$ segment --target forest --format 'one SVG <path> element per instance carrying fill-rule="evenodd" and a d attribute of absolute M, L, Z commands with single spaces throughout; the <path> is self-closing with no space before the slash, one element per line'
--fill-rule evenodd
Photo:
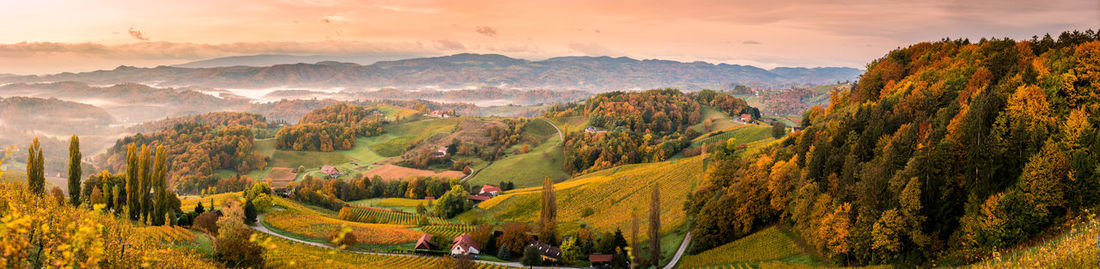
<path fill-rule="evenodd" d="M 1008 39 L 952 40 L 918 44 L 895 50 L 868 65 L 867 71 L 852 89 L 834 92 L 827 108 L 815 107 L 805 113 L 800 123 L 804 129 L 754 154 L 739 154 L 730 148 L 714 148 L 704 185 L 694 192 L 685 208 L 695 218 L 693 253 L 710 249 L 775 224 L 788 225 L 836 265 L 892 264 L 911 265 L 959 265 L 974 262 L 995 252 L 1050 234 L 1076 219 L 1087 218 L 1100 202 L 1100 94 L 1100 34 L 1091 30 L 1017 41 Z"/>
<path fill-rule="evenodd" d="M 376 110 L 349 104 L 335 104 L 309 112 L 302 117 L 298 124 L 283 127 L 275 135 L 277 149 L 306 150 L 328 152 L 336 150 L 348 150 L 355 146 L 356 137 L 367 137 L 382 134 L 382 126 L 385 121 L 384 116 Z"/>
<path fill-rule="evenodd" d="M 246 113 L 229 113 L 227 114 L 210 114 L 211 121 L 231 125 L 213 125 L 195 121 L 185 121 L 168 128 L 149 134 L 140 133 L 120 139 L 106 153 L 104 158 L 105 168 L 114 171 L 119 171 L 125 162 L 126 147 L 133 144 L 157 146 L 165 146 L 168 152 L 168 160 L 170 185 L 185 193 L 196 193 L 217 183 L 218 177 L 212 173 L 215 169 L 231 169 L 243 174 L 256 169 L 261 169 L 267 166 L 267 159 L 253 150 L 254 137 L 252 127 L 237 125 L 235 123 L 258 123 L 250 121 L 258 115 Z M 200 119 L 205 117 L 195 117 Z"/>
<path fill-rule="evenodd" d="M 705 91 L 692 95 L 684 94 L 674 89 L 665 89 L 640 92 L 611 92 L 598 95 L 580 104 L 556 105 L 548 109 L 546 117 L 586 116 L 595 131 L 570 133 L 565 138 L 566 171 L 573 173 L 596 170 L 624 164 L 661 161 L 669 158 L 686 148 L 699 133 L 689 127 L 701 122 L 701 103 L 712 104 L 731 114 L 756 111 L 742 100 L 727 94 L 710 91 Z"/>

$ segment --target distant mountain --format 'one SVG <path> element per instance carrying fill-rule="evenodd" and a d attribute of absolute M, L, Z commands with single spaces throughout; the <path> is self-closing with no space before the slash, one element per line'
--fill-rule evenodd
<path fill-rule="evenodd" d="M 271 54 L 262 54 L 260 55 L 236 56 L 215 58 L 191 62 L 175 65 L 172 67 L 195 68 L 210 68 L 239 66 L 260 67 L 289 64 L 308 63 L 315 63 L 328 61 L 345 62 L 360 64 L 372 64 L 379 61 L 394 60 L 410 57 L 415 57 L 415 55 L 409 55 L 381 54 L 375 55 L 371 54 L 348 56 L 331 56 L 321 55 L 303 56 Z"/>
<path fill-rule="evenodd" d="M 450 89 L 488 87 L 531 89 L 575 89 L 597 92 L 606 91 L 674 87 L 688 90 L 720 87 L 731 84 L 740 84 L 758 87 L 782 87 L 815 85 L 855 79 L 862 71 L 858 69 L 834 67 L 822 68 L 779 68 L 768 70 L 752 66 L 659 60 L 639 60 L 623 57 L 561 57 L 538 61 L 531 61 L 492 54 L 458 54 L 449 56 L 378 62 L 368 65 L 330 61 L 314 63 L 281 64 L 262 67 L 237 66 L 227 67 L 195 68 L 160 66 L 152 68 L 121 66 L 113 70 L 33 76 L 0 77 L 0 83 L 74 81 L 100 85 L 134 82 L 165 86 L 190 86 L 224 88 L 314 87 L 428 89 Z M 220 62 L 229 63 L 234 61 L 228 59 Z"/>

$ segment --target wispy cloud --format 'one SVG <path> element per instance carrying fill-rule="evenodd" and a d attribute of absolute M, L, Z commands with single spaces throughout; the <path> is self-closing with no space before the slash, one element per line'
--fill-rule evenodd
<path fill-rule="evenodd" d="M 497 35 L 497 31 L 495 28 L 487 26 L 480 26 L 475 29 L 475 33 L 476 32 L 483 35 L 491 37 L 495 37 Z"/>
<path fill-rule="evenodd" d="M 128 31 L 131 37 L 132 37 L 138 40 L 146 41 L 150 41 L 150 39 L 144 35 L 144 33 L 131 27 Z"/>

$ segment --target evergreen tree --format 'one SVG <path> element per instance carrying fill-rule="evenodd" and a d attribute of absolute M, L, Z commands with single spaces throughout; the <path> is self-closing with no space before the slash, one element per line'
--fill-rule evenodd
<path fill-rule="evenodd" d="M 27 181 L 28 187 L 32 193 L 40 195 L 45 194 L 44 183 L 44 161 L 39 141 L 37 137 L 35 137 L 28 149 L 27 170 L 26 172 L 27 176 Z"/>
<path fill-rule="evenodd" d="M 202 203 L 200 202 L 195 206 L 194 211 L 194 212 L 196 216 L 205 212 L 205 210 Z"/>
<path fill-rule="evenodd" d="M 244 222 L 247 224 L 251 225 L 257 222 L 257 211 L 254 205 L 251 200 L 246 200 L 246 202 L 244 208 Z"/>
<path fill-rule="evenodd" d="M 79 145 L 79 138 L 74 134 L 71 139 L 69 148 L 70 160 L 68 182 L 68 186 L 70 198 L 70 202 L 75 206 L 80 205 L 80 196 L 81 194 L 80 189 L 81 185 L 80 180 L 82 172 L 81 169 L 81 160 L 82 156 Z"/>

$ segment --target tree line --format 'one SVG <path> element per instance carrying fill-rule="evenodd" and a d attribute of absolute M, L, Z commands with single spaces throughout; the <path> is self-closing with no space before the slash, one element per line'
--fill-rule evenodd
<path fill-rule="evenodd" d="M 732 148 L 716 147 L 706 172 L 706 182 L 690 198 L 686 208 L 695 221 L 692 252 L 697 253 L 740 238 L 766 226 L 778 223 L 786 224 L 835 264 L 852 265 L 875 264 L 963 264 L 1037 237 L 1085 214 L 1100 201 L 1100 117 L 1100 34 L 1091 31 L 1065 33 L 1056 41 L 1015 41 L 1007 39 L 960 40 L 921 43 L 893 51 L 868 65 L 868 70 L 853 88 L 832 94 L 829 108 L 814 107 L 804 114 L 800 124 L 806 128 L 748 157 Z"/>
<path fill-rule="evenodd" d="M 337 150 L 348 150 L 354 147 L 356 138 L 379 135 L 383 132 L 382 126 L 385 122 L 384 117 L 379 110 L 366 108 L 356 105 L 340 103 L 314 110 L 304 115 L 298 124 L 283 127 L 275 134 L 276 148 L 287 150 L 304 150 L 330 152 Z"/>

